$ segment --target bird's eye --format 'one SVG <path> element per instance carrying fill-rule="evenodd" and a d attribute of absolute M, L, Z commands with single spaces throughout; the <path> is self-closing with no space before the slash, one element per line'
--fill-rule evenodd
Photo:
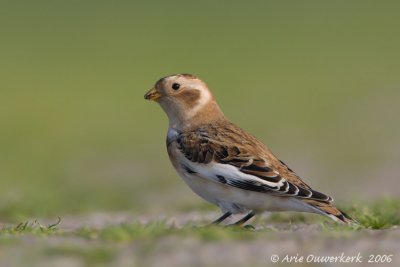
<path fill-rule="evenodd" d="M 172 89 L 177 90 L 180 88 L 180 84 L 176 83 L 173 83 L 172 85 Z"/>

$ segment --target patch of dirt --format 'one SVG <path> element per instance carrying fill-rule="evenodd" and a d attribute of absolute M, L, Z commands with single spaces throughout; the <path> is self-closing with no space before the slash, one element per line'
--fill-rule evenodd
<path fill-rule="evenodd" d="M 316 265 L 329 266 L 351 266 L 355 264 L 359 266 L 400 266 L 400 227 L 384 230 L 370 230 L 366 229 L 357 231 L 324 230 L 320 224 L 301 224 L 273 223 L 263 219 L 258 219 L 253 225 L 259 230 L 269 229 L 269 231 L 256 231 L 254 239 L 216 239 L 205 240 L 192 235 L 168 235 L 149 242 L 133 240 L 124 242 L 113 242 L 96 239 L 86 239 L 78 236 L 68 235 L 64 236 L 60 235 L 41 236 L 37 235 L 23 235 L 16 237 L 17 242 L 1 243 L 0 260 L 1 266 L 29 266 L 33 267 L 60 266 L 76 267 L 87 266 L 147 266 L 151 267 L 200 266 L 271 266 L 272 263 L 276 266 L 312 266 Z M 113 214 L 99 213 L 86 216 L 73 216 L 63 218 L 59 228 L 63 232 L 72 232 L 83 227 L 101 229 L 110 225 L 115 225 L 137 221 L 144 223 L 163 221 L 168 225 L 180 227 L 189 223 L 196 225 L 204 225 L 216 218 L 220 213 L 199 213 L 193 212 L 171 216 L 138 216 L 128 213 L 117 213 Z M 342 263 L 336 261 L 346 260 L 361 260 L 363 263 Z M 374 262 L 379 258 L 379 261 L 391 259 L 389 263 L 376 262 L 367 263 L 372 255 Z M 278 263 L 271 262 L 273 257 L 279 257 Z M 329 260 L 337 262 L 328 262 L 320 263 L 314 261 Z M 56 220 L 49 220 L 42 223 L 52 223 Z M 290 258 L 292 262 L 288 264 Z"/>

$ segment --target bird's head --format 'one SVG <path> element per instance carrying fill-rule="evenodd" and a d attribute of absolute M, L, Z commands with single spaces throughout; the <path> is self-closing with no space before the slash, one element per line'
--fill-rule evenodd
<path fill-rule="evenodd" d="M 177 129 L 181 128 L 189 128 L 202 123 L 211 123 L 214 121 L 223 117 L 222 113 L 216 102 L 214 97 L 205 83 L 198 78 L 190 74 L 175 74 L 160 79 L 151 90 L 146 93 L 144 97 L 148 100 L 152 100 L 159 103 L 166 113 L 169 118 L 170 126 Z"/>

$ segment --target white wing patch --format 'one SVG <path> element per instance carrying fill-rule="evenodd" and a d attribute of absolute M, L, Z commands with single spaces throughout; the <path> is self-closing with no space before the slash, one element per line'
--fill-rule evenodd
<path fill-rule="evenodd" d="M 332 198 L 314 190 L 310 189 L 306 189 L 289 182 L 283 177 L 278 181 L 274 182 L 262 179 L 254 175 L 244 173 L 238 168 L 232 165 L 212 162 L 207 164 L 193 162 L 185 158 L 182 153 L 182 167 L 189 173 L 208 180 L 229 186 L 251 191 L 265 193 L 270 193 L 283 196 L 290 196 L 299 198 L 314 199 L 327 202 L 333 202 Z"/>
<path fill-rule="evenodd" d="M 221 179 L 217 177 L 222 177 L 227 180 L 227 184 L 231 184 L 239 183 L 245 181 L 249 182 L 253 185 L 262 187 L 263 185 L 268 187 L 272 189 L 278 190 L 285 185 L 286 180 L 283 178 L 276 183 L 269 181 L 264 180 L 253 175 L 247 174 L 240 171 L 237 167 L 227 164 L 222 164 L 213 162 L 208 164 L 195 163 L 185 159 L 185 165 L 195 172 L 200 176 L 217 182 L 221 182 Z"/>

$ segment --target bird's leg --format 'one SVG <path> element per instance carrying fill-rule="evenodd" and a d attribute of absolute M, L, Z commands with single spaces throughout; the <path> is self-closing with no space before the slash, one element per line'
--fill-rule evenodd
<path fill-rule="evenodd" d="M 231 225 L 242 225 L 247 221 L 256 215 L 257 214 L 253 211 L 250 212 L 242 218 L 236 222 Z"/>
<path fill-rule="evenodd" d="M 228 212 L 225 213 L 220 217 L 211 223 L 213 225 L 217 225 L 219 224 L 227 218 L 231 216 L 232 214 L 232 213 L 228 211 Z"/>

